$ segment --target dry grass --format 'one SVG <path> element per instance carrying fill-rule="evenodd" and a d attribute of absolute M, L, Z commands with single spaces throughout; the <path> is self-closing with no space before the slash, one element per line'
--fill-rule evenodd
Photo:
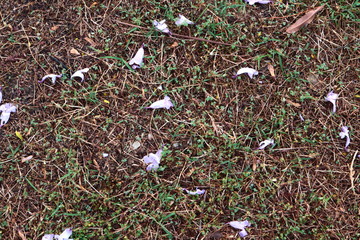
<path fill-rule="evenodd" d="M 0 131 L 0 207 L 0 239 L 40 239 L 46 233 L 58 233 L 70 226 L 74 228 L 73 239 L 235 239 L 237 232 L 226 225 L 228 221 L 248 219 L 252 224 L 248 238 L 265 239 L 359 239 L 360 218 L 359 197 L 359 162 L 358 153 L 360 125 L 359 121 L 360 93 L 359 70 L 359 6 L 353 1 L 302 1 L 278 1 L 269 5 L 248 6 L 241 1 L 62 1 L 5 1 L 0 11 L 0 84 L 3 88 L 4 101 L 18 104 L 19 110 Z M 308 9 L 323 4 L 327 5 L 309 26 L 292 35 L 284 33 L 287 26 Z M 160 169 L 155 173 L 147 173 L 141 157 L 157 150 L 164 143 L 165 149 Z M 125 65 L 143 42 L 145 46 L 145 67 L 135 72 Z M 168 19 L 169 26 L 177 35 L 171 37 L 159 34 L 150 27 L 153 19 Z M 147 110 L 142 107 L 169 95 L 176 106 L 170 110 Z M 243 75 L 235 80 L 230 77 L 241 67 L 253 67 L 259 69 L 260 75 L 252 80 Z M 343 125 L 350 127 L 352 141 L 349 153 L 343 150 L 344 142 L 337 135 Z M 340 94 L 337 114 L 331 114 L 331 105 L 323 99 L 331 89 Z M 196 26 L 177 28 L 172 21 L 179 12 L 196 22 Z M 91 67 L 84 83 L 69 80 L 70 73 L 85 67 Z M 62 72 L 65 76 L 55 84 L 37 82 L 44 74 Z M 202 196 L 187 196 L 182 191 L 183 186 L 190 189 L 203 188 L 208 191 Z M 276 146 L 257 152 L 258 142 L 274 137 Z M 268 64 L 274 65 L 276 77 L 269 75 Z M 131 146 L 134 141 L 141 141 L 141 147 L 135 150 Z M 17 130 L 23 135 L 23 142 L 15 136 Z M 81 55 L 69 53 L 74 47 Z M 105 152 L 110 154 L 108 158 L 101 156 Z M 32 154 L 32 160 L 23 160 Z M 161 84 L 164 91 L 156 89 Z M 306 121 L 299 120 L 300 113 Z"/>

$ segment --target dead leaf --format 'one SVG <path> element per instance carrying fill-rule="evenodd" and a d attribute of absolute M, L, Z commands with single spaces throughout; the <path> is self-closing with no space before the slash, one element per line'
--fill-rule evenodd
<path fill-rule="evenodd" d="M 89 44 L 93 47 L 96 47 L 98 44 L 93 40 L 87 37 L 85 37 L 84 40 L 85 40 L 89 43 L 91 43 Z"/>
<path fill-rule="evenodd" d="M 27 239 L 23 232 L 21 231 L 23 230 L 18 230 L 18 233 L 21 239 L 23 240 L 27 240 Z"/>
<path fill-rule="evenodd" d="M 274 69 L 273 65 L 269 64 L 267 66 L 270 73 L 272 77 L 276 77 L 275 73 L 275 69 Z"/>
<path fill-rule="evenodd" d="M 25 162 L 26 162 L 32 159 L 33 157 L 33 155 L 30 155 L 26 157 L 23 157 L 21 161 L 22 163 Z"/>
<path fill-rule="evenodd" d="M 70 51 L 70 53 L 76 55 L 80 55 L 80 53 L 74 48 L 73 47 Z"/>
<path fill-rule="evenodd" d="M 178 42 L 175 42 L 169 47 L 173 48 L 177 47 L 179 45 Z"/>
<path fill-rule="evenodd" d="M 324 5 L 323 5 L 309 11 L 303 16 L 296 21 L 296 22 L 286 29 L 286 32 L 289 33 L 294 33 L 298 31 L 299 31 L 300 28 L 312 22 L 315 16 L 315 14 L 322 10 L 324 7 Z"/>
<path fill-rule="evenodd" d="M 298 108 L 301 107 L 301 104 L 294 102 L 288 99 L 285 99 L 287 103 L 293 105 L 293 106 Z"/>

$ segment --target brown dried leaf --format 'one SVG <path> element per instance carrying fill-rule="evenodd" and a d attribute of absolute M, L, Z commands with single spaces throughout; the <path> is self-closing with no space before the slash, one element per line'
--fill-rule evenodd
<path fill-rule="evenodd" d="M 80 53 L 74 48 L 73 47 L 70 51 L 70 53 L 76 55 L 80 55 Z"/>
<path fill-rule="evenodd" d="M 287 103 L 293 105 L 293 106 L 298 108 L 301 107 L 301 104 L 294 102 L 288 99 L 285 99 Z"/>
<path fill-rule="evenodd" d="M 275 69 L 274 69 L 273 65 L 269 64 L 267 66 L 270 73 L 272 77 L 276 77 L 275 73 Z"/>
<path fill-rule="evenodd" d="M 61 25 L 56 25 L 50 28 L 51 31 L 56 31 L 60 26 Z"/>
<path fill-rule="evenodd" d="M 289 33 L 294 33 L 298 31 L 299 31 L 300 28 L 312 22 L 314 18 L 316 13 L 320 11 L 324 8 L 324 5 L 323 5 L 309 11 L 303 16 L 296 21 L 296 22 L 286 29 L 286 32 Z"/>
<path fill-rule="evenodd" d="M 23 240 L 27 240 L 26 236 L 25 235 L 22 230 L 18 230 L 18 233 L 21 239 Z"/>
<path fill-rule="evenodd" d="M 32 159 L 33 157 L 33 155 L 30 155 L 26 157 L 23 157 L 21 161 L 22 163 L 25 162 L 26 162 Z"/>
<path fill-rule="evenodd" d="M 179 45 L 178 42 L 175 42 L 169 47 L 173 48 L 178 46 Z"/>
<path fill-rule="evenodd" d="M 84 40 L 85 40 L 89 43 L 91 43 L 89 44 L 93 47 L 96 47 L 98 44 L 93 40 L 87 37 L 85 37 Z"/>

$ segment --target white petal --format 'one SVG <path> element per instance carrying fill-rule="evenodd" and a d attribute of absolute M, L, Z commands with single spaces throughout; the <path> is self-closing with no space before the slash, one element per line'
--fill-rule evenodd
<path fill-rule="evenodd" d="M 6 103 L 0 106 L 0 111 L 7 112 L 16 112 L 17 106 L 11 103 Z"/>
<path fill-rule="evenodd" d="M 248 235 L 247 231 L 244 229 L 239 232 L 240 237 L 244 237 Z"/>
<path fill-rule="evenodd" d="M 201 195 L 205 193 L 207 191 L 204 189 L 200 190 L 202 189 L 196 189 L 196 191 L 190 191 L 186 189 L 182 189 L 185 190 L 188 194 L 193 195 Z"/>
<path fill-rule="evenodd" d="M 250 5 L 254 5 L 256 3 L 264 4 L 271 3 L 271 0 L 246 0 L 249 4 Z"/>
<path fill-rule="evenodd" d="M 165 96 L 163 100 L 159 100 L 153 103 L 148 107 L 147 108 L 155 109 L 164 108 L 169 109 L 174 106 L 173 105 L 169 97 L 167 96 Z"/>
<path fill-rule="evenodd" d="M 258 75 L 258 71 L 252 68 L 249 68 L 245 67 L 247 68 L 242 68 L 238 71 L 236 75 L 238 75 L 242 74 L 247 73 L 248 75 L 251 79 L 256 75 Z"/>
<path fill-rule="evenodd" d="M 161 20 L 163 21 L 158 22 L 155 20 L 154 19 L 153 24 L 157 30 L 161 32 L 170 34 L 171 33 L 169 29 L 168 28 L 167 24 L 166 23 L 165 24 L 166 20 Z"/>
<path fill-rule="evenodd" d="M 101 155 L 105 158 L 109 156 L 109 154 L 108 153 L 104 153 Z"/>
<path fill-rule="evenodd" d="M 54 238 L 54 234 L 47 234 L 43 236 L 42 239 L 43 240 L 53 240 Z"/>
<path fill-rule="evenodd" d="M 244 221 L 233 221 L 229 222 L 229 225 L 233 227 L 234 228 L 241 230 L 245 229 L 247 227 L 251 226 L 250 222 L 246 220 Z"/>
<path fill-rule="evenodd" d="M 135 64 L 139 66 L 140 68 L 143 64 L 144 53 L 144 49 L 142 45 L 141 48 L 139 48 L 137 52 L 133 58 L 129 61 L 129 65 L 133 65 Z"/>
<path fill-rule="evenodd" d="M 62 76 L 62 74 L 58 75 L 53 74 L 49 74 L 49 75 L 44 76 L 41 81 L 39 81 L 40 83 L 44 82 L 47 78 L 51 78 L 53 84 L 57 83 L 56 82 L 56 78 L 61 78 Z"/>
<path fill-rule="evenodd" d="M 8 121 L 10 117 L 10 113 L 8 112 L 2 112 L 1 116 L 0 117 L 0 127 L 6 124 Z"/>
<path fill-rule="evenodd" d="M 186 25 L 193 24 L 195 23 L 191 21 L 185 17 L 183 15 L 179 14 L 179 18 L 177 18 L 177 21 L 176 19 L 175 23 L 177 26 Z"/>
<path fill-rule="evenodd" d="M 274 145 L 274 140 L 272 139 L 267 139 L 267 140 L 260 142 L 258 150 L 259 149 L 263 149 L 269 145 L 272 144 L 270 145 Z"/>
<path fill-rule="evenodd" d="M 77 77 L 81 78 L 81 82 L 85 81 L 84 80 L 84 74 L 82 73 L 85 73 L 89 71 L 89 68 L 84 68 L 86 69 L 82 69 L 75 72 L 71 77 L 71 79 Z"/>
<path fill-rule="evenodd" d="M 162 149 L 160 149 L 154 154 L 155 153 L 151 153 L 148 155 L 143 157 L 143 160 L 145 164 L 149 164 L 148 165 L 146 169 L 147 171 L 156 170 L 159 168 L 160 161 L 161 159 Z"/>
<path fill-rule="evenodd" d="M 2 91 L 2 87 L 0 87 L 0 104 L 2 101 L 3 96 Z"/>
<path fill-rule="evenodd" d="M 68 239 L 72 234 L 72 230 L 71 228 L 67 228 L 67 230 L 66 228 L 60 236 L 57 236 L 57 239 L 62 240 L 68 240 Z"/>

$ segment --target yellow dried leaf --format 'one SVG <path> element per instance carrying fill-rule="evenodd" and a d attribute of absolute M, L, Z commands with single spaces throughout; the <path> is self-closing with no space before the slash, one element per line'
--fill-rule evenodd
<path fill-rule="evenodd" d="M 298 108 L 301 107 L 301 104 L 294 102 L 288 99 L 285 99 L 287 103 L 288 103 Z"/>
<path fill-rule="evenodd" d="M 111 103 L 107 100 L 103 100 L 103 101 L 108 104 Z"/>
<path fill-rule="evenodd" d="M 24 140 L 22 134 L 18 131 L 16 131 L 15 134 L 22 142 Z"/>

